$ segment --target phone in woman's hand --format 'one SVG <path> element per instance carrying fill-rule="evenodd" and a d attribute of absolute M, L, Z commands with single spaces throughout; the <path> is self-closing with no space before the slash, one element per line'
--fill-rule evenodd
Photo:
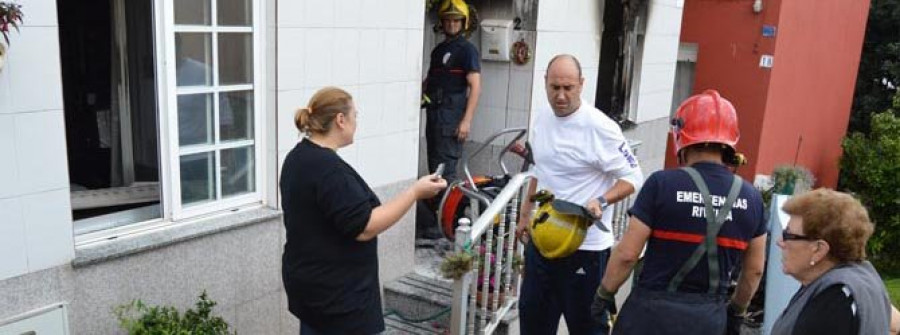
<path fill-rule="evenodd" d="M 445 168 L 445 163 L 440 163 L 436 169 L 435 168 L 434 177 L 435 175 L 434 179 L 436 180 L 441 178 Z"/>

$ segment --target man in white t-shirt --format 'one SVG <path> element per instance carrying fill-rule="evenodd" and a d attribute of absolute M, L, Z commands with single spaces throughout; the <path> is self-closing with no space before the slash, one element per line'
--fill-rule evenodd
<path fill-rule="evenodd" d="M 613 242 L 611 231 L 612 211 L 610 205 L 625 198 L 638 188 L 643 179 L 639 165 L 618 125 L 598 109 L 580 99 L 584 81 L 578 61 L 573 55 L 556 55 L 548 64 L 545 85 L 550 108 L 540 110 L 535 113 L 529 138 L 534 153 L 537 186 L 533 185 L 528 193 L 533 194 L 536 188 L 550 190 L 556 198 L 584 205 L 592 215 L 599 218 L 588 230 L 583 243 L 576 252 L 563 258 L 547 259 L 538 252 L 527 236 L 526 224 L 530 221 L 531 203 L 527 204 L 516 234 L 526 243 L 524 275 L 519 304 L 521 334 L 556 334 L 560 316 L 564 315 L 569 334 L 607 334 L 610 328 L 606 322 L 598 323 L 590 317 L 590 308 L 594 294 L 603 275 Z M 607 231 L 600 230 L 596 225 L 603 225 Z"/>

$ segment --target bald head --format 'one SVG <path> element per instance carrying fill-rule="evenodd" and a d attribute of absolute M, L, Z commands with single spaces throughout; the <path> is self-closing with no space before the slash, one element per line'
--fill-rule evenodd
<path fill-rule="evenodd" d="M 577 111 L 581 104 L 581 94 L 584 80 L 582 76 L 580 64 L 574 56 L 566 54 L 561 54 L 552 58 L 548 65 L 547 72 L 545 76 L 545 88 L 547 93 L 548 101 L 556 116 L 561 117 L 565 117 Z"/>
<path fill-rule="evenodd" d="M 553 69 L 555 64 L 558 67 L 563 67 L 564 70 L 567 69 L 571 70 L 572 65 L 577 73 L 577 77 L 580 78 L 582 77 L 582 69 L 580 63 L 577 58 L 570 54 L 558 54 L 552 58 L 548 64 L 547 70 L 548 74 Z"/>

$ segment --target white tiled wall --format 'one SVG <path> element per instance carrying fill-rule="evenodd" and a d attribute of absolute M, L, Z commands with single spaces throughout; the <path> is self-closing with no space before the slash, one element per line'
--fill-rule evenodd
<path fill-rule="evenodd" d="M 278 71 L 278 142 L 279 164 L 301 137 L 293 123 L 293 115 L 297 108 L 305 106 L 313 92 L 324 86 L 338 86 L 345 89 L 353 95 L 360 111 L 355 143 L 339 151 L 340 155 L 352 165 L 373 188 L 416 177 L 419 123 L 420 113 L 418 108 L 421 82 L 424 2 L 419 0 L 385 1 L 365 0 L 318 1 L 312 0 L 278 0 Z"/>
<path fill-rule="evenodd" d="M 32 0 L 22 5 L 27 17 L 19 32 L 11 32 L 6 64 L 0 75 L 0 157 L 6 158 L 0 165 L 0 254 L 0 280 L 67 263 L 74 255 L 69 199 L 68 180 L 58 34 L 56 15 L 56 2 L 52 0 Z"/>
<path fill-rule="evenodd" d="M 650 4 L 644 44 L 643 58 L 641 62 L 641 69 L 636 118 L 638 123 L 664 118 L 669 116 L 673 90 L 683 7 L 683 1 L 671 0 L 652 0 Z"/>
<path fill-rule="evenodd" d="M 533 79 L 534 61 L 523 65 L 519 65 L 509 62 L 486 61 L 482 60 L 481 82 L 482 90 L 475 116 L 473 120 L 470 141 L 483 142 L 491 135 L 504 128 L 527 126 L 528 122 L 528 114 L 531 98 L 531 83 Z M 531 46 L 535 46 L 535 31 L 515 31 L 513 40 L 523 39 Z M 473 43 L 479 43 L 478 39 L 473 38 Z M 493 143 L 499 145 L 502 143 Z"/>

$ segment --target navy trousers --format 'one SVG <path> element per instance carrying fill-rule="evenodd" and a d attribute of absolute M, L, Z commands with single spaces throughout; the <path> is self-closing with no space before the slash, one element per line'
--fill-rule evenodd
<path fill-rule="evenodd" d="M 519 304 L 520 321 L 520 333 L 524 335 L 556 335 L 560 317 L 564 316 L 569 333 L 573 335 L 586 335 L 609 334 L 608 322 L 598 323 L 591 318 L 590 309 L 596 290 L 603 276 L 610 253 L 609 249 L 601 251 L 587 251 L 579 250 L 567 257 L 558 259 L 545 259 L 530 242 L 525 251 L 525 264 Z"/>
<path fill-rule="evenodd" d="M 459 93 L 448 93 L 444 94 L 440 105 L 427 110 L 426 119 L 426 138 L 427 160 L 429 173 L 433 173 L 440 163 L 445 163 L 444 178 L 450 182 L 457 178 L 457 165 L 462 153 L 462 143 L 457 138 L 457 131 L 464 114 L 467 101 L 466 92 Z"/>
<path fill-rule="evenodd" d="M 613 334 L 646 334 L 650 335 L 681 334 L 724 334 L 727 317 L 726 311 L 728 300 L 727 296 L 693 293 L 654 291 L 635 287 L 623 305 L 613 329 Z"/>

